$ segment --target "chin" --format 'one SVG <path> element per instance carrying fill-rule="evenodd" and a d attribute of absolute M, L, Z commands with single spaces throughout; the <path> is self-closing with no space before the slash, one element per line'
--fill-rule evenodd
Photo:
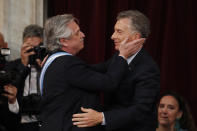
<path fill-rule="evenodd" d="M 169 125 L 169 120 L 160 119 L 159 122 L 160 124 L 165 125 Z"/>
<path fill-rule="evenodd" d="M 81 50 L 85 47 L 84 46 L 83 44 L 80 50 Z"/>
<path fill-rule="evenodd" d="M 118 51 L 119 51 L 119 46 L 115 46 L 115 50 Z"/>

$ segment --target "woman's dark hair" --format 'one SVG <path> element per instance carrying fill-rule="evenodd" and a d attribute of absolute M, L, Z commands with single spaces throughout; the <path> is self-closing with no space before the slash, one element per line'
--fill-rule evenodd
<path fill-rule="evenodd" d="M 160 96 L 159 103 L 161 99 L 165 96 L 170 96 L 174 97 L 177 101 L 178 102 L 179 110 L 181 110 L 183 112 L 182 116 L 179 121 L 180 123 L 181 128 L 184 129 L 188 130 L 189 131 L 196 131 L 196 129 L 194 121 L 192 117 L 192 115 L 190 111 L 189 107 L 185 99 L 178 94 L 172 91 L 168 91 L 164 93 Z"/>

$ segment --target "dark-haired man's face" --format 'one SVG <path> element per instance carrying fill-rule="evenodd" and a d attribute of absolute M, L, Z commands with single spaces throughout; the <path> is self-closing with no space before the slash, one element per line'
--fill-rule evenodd
<path fill-rule="evenodd" d="M 27 37 L 29 38 L 25 38 L 24 41 L 26 43 L 30 46 L 34 47 L 38 45 L 42 42 L 42 39 L 38 37 Z"/>

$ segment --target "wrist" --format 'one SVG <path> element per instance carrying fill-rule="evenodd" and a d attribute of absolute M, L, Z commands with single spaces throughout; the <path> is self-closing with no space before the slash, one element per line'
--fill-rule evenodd
<path fill-rule="evenodd" d="M 27 66 L 29 64 L 23 60 L 21 60 L 21 63 L 25 66 Z"/>
<path fill-rule="evenodd" d="M 100 115 L 99 119 L 99 123 L 102 123 L 103 121 L 103 113 L 101 112 L 99 112 L 99 117 Z"/>
<path fill-rule="evenodd" d="M 16 102 L 16 98 L 12 98 L 14 99 L 8 99 L 9 104 L 14 104 Z"/>
<path fill-rule="evenodd" d="M 21 62 L 24 66 L 28 66 L 29 62 L 29 56 L 21 55 Z"/>

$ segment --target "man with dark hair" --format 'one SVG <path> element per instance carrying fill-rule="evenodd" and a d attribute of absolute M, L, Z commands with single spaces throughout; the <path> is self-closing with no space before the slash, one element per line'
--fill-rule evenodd
<path fill-rule="evenodd" d="M 105 93 L 104 98 L 104 105 L 105 109 L 104 112 L 98 112 L 92 109 L 80 108 L 85 113 L 73 114 L 73 124 L 79 127 L 91 127 L 100 124 L 104 125 L 106 130 L 121 131 L 155 131 L 156 129 L 157 118 L 156 115 L 156 99 L 159 94 L 160 84 L 160 76 L 159 69 L 156 64 L 151 57 L 145 50 L 144 48 L 140 48 L 136 53 L 127 59 L 129 66 L 129 70 L 125 78 L 121 81 L 118 89 L 109 93 Z M 149 34 L 150 30 L 150 23 L 148 19 L 145 15 L 138 11 L 134 10 L 129 10 L 120 12 L 117 17 L 117 21 L 114 27 L 114 32 L 110 39 L 114 40 L 115 50 L 119 51 L 122 41 L 126 38 L 128 38 L 128 41 L 133 41 L 140 38 L 147 38 Z M 107 68 L 107 64 L 111 62 L 111 61 L 101 64 L 96 66 L 95 69 L 105 72 Z"/>
<path fill-rule="evenodd" d="M 9 109 L 11 112 L 16 114 L 16 118 L 18 118 L 19 128 L 18 126 L 18 131 L 38 131 L 39 129 L 38 120 L 37 115 L 38 117 L 38 111 L 37 113 L 39 107 L 34 108 L 35 102 L 37 106 L 38 104 L 39 106 L 39 101 L 34 102 L 33 99 L 41 98 L 39 97 L 40 91 L 38 85 L 38 81 L 41 68 L 40 66 L 41 60 L 36 58 L 36 53 L 34 49 L 34 48 L 42 43 L 43 39 L 43 28 L 37 25 L 30 25 L 26 27 L 25 28 L 23 34 L 23 43 L 21 47 L 21 58 L 13 61 L 11 61 L 6 65 L 5 70 L 10 71 L 15 71 L 17 75 L 17 83 L 16 85 L 10 84 L 4 86 L 4 90 L 8 93 L 2 94 L 8 98 L 8 105 Z"/>

